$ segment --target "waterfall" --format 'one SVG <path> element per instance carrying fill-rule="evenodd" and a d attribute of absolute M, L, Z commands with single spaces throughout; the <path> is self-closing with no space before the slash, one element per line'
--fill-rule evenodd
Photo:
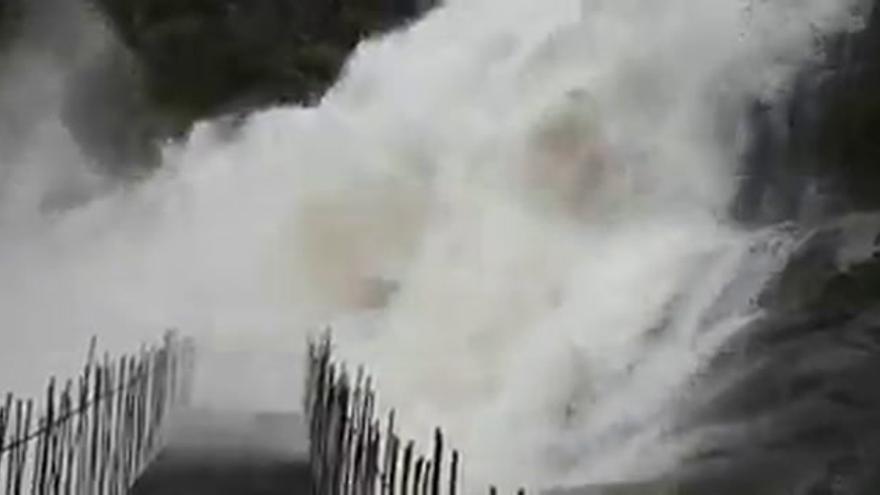
<path fill-rule="evenodd" d="M 173 325 L 195 335 L 208 349 L 201 393 L 205 402 L 286 408 L 298 399 L 277 394 L 287 372 L 275 359 L 255 360 L 245 379 L 211 361 L 209 350 L 247 348 L 259 356 L 288 348 L 297 353 L 306 332 L 333 324 L 343 357 L 366 364 L 377 377 L 384 403 L 395 406 L 408 434 L 428 435 L 430 425 L 443 424 L 468 461 L 467 483 L 494 480 L 537 486 L 647 479 L 665 474 L 690 452 L 695 440 L 672 434 L 680 400 L 728 338 L 762 315 L 754 300 L 798 242 L 788 228 L 745 229 L 728 217 L 743 153 L 749 142 L 748 109 L 755 100 L 770 101 L 784 94 L 797 71 L 822 57 L 817 36 L 857 29 L 862 18 L 858 0 L 668 0 L 450 0 L 407 28 L 361 42 L 337 82 L 316 107 L 283 107 L 253 115 L 235 129 L 214 121 L 199 124 L 185 143 L 166 147 L 162 170 L 147 182 L 109 194 L 73 210 L 4 220 L 0 254 L 0 314 L 23 353 L 8 366 L 24 366 L 28 355 L 49 344 L 51 357 L 93 331 L 119 343 Z"/>

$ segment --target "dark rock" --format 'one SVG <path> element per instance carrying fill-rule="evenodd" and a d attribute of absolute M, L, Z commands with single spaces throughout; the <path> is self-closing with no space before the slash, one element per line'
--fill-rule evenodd
<path fill-rule="evenodd" d="M 813 220 L 817 217 L 827 217 L 854 210 L 870 210 L 880 207 L 880 69 L 880 8 L 874 8 L 864 30 L 825 41 L 825 61 L 804 71 L 782 103 L 756 103 L 750 120 L 753 125 L 753 143 L 746 156 L 745 179 L 734 208 L 735 216 L 744 222 L 759 223 L 787 220 Z"/>
<path fill-rule="evenodd" d="M 0 76 L 22 69 L 15 63 L 24 60 L 31 65 L 42 63 L 66 79 L 68 89 L 60 114 L 87 157 L 110 175 L 125 179 L 144 176 L 160 164 L 159 143 L 185 136 L 195 121 L 250 112 L 282 103 L 312 104 L 334 82 L 351 50 L 366 36 L 391 28 L 424 11 L 431 3 L 421 0 L 0 0 Z M 29 131 L 17 116 L 32 113 L 24 104 L 12 109 L 0 98 L 3 114 L 0 118 L 0 142 L 14 142 Z"/>
<path fill-rule="evenodd" d="M 735 337 L 696 386 L 690 402 L 682 405 L 681 431 L 705 432 L 702 448 L 673 475 L 683 493 L 765 493 L 865 495 L 877 493 L 880 461 L 880 388 L 876 387 L 876 377 L 880 375 L 880 262 L 865 249 L 858 250 L 868 255 L 849 259 L 844 253 L 856 246 L 854 239 L 873 238 L 880 230 L 875 217 L 862 216 L 835 221 L 807 236 L 801 248 L 761 299 L 767 316 Z M 726 491 L 728 486 L 739 486 L 742 491 Z"/>
<path fill-rule="evenodd" d="M 338 75 L 350 51 L 364 37 L 400 24 L 429 6 L 417 0 L 91 0 L 125 48 L 109 53 L 97 63 L 82 69 L 75 78 L 67 114 L 84 149 L 114 170 L 119 163 L 136 162 L 140 171 L 158 165 L 155 143 L 186 134 L 193 122 L 230 113 L 248 112 L 272 105 L 315 102 Z M 119 130 L 119 119 L 126 119 L 131 129 Z M 105 112 L 94 115 L 90 109 L 104 107 Z"/>

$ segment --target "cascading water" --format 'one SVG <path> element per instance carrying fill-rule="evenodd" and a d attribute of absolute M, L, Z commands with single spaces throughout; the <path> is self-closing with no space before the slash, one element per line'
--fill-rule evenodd
<path fill-rule="evenodd" d="M 345 358 L 368 364 L 380 383 L 382 399 L 397 408 L 408 432 L 418 435 L 441 423 L 468 459 L 467 482 L 479 487 L 487 480 L 534 486 L 645 479 L 663 475 L 698 443 L 672 434 L 679 400 L 727 338 L 761 315 L 753 300 L 785 261 L 796 240 L 784 228 L 747 232 L 732 223 L 726 213 L 737 186 L 738 157 L 749 137 L 743 126 L 749 102 L 778 96 L 798 69 L 818 59 L 816 36 L 859 27 L 861 1 L 599 0 L 452 0 L 406 29 L 362 43 L 325 99 L 315 108 L 282 108 L 255 115 L 231 136 L 218 124 L 200 124 L 184 146 L 168 147 L 163 171 L 143 185 L 26 224 L 7 220 L 0 255 L 0 314 L 20 335 L 14 345 L 36 352 L 48 329 L 71 328 L 54 346 L 69 346 L 97 328 L 119 343 L 173 324 L 218 347 L 245 345 L 260 352 L 300 346 L 305 332 L 331 322 Z M 226 388 L 225 402 L 248 400 L 252 407 L 276 406 L 280 373 L 259 365 L 248 383 L 236 388 L 208 356 L 204 400 L 219 400 L 214 382 Z"/>

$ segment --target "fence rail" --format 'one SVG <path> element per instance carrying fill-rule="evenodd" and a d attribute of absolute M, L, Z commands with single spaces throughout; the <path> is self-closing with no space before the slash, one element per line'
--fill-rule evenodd
<path fill-rule="evenodd" d="M 332 343 L 329 334 L 317 340 L 310 340 L 306 376 L 306 391 L 304 408 L 308 421 L 310 441 L 310 462 L 313 495 L 450 495 L 462 494 L 462 460 L 458 451 L 447 446 L 442 429 L 435 428 L 433 446 L 428 454 L 420 453 L 414 440 L 404 441 L 395 430 L 395 410 L 390 411 L 384 424 L 377 418 L 376 397 L 372 379 L 359 369 L 353 380 L 344 365 L 333 362 Z M 488 487 L 489 495 L 497 495 L 496 487 Z M 517 495 L 525 495 L 525 490 L 520 489 Z"/>
<path fill-rule="evenodd" d="M 49 383 L 43 403 L 7 395 L 0 405 L 0 493 L 11 495 L 124 495 L 161 446 L 162 424 L 174 407 L 188 402 L 194 352 L 192 342 L 169 332 L 160 346 L 142 349 L 139 353 L 112 360 L 107 354 L 100 361 L 96 355 L 96 343 L 93 339 L 84 371 L 74 380 L 68 380 L 62 384 L 52 377 Z"/>

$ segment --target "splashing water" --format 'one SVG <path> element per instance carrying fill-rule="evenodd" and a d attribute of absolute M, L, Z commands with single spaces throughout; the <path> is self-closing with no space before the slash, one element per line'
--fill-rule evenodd
<path fill-rule="evenodd" d="M 477 486 L 487 479 L 539 486 L 652 477 L 670 469 L 689 446 L 666 435 L 677 402 L 706 361 L 732 333 L 761 314 L 750 301 L 785 260 L 792 241 L 784 231 L 745 232 L 728 222 L 725 211 L 736 188 L 737 157 L 747 136 L 742 127 L 747 103 L 776 96 L 799 68 L 819 57 L 815 36 L 858 27 L 857 1 L 601 0 L 452 0 L 409 28 L 361 44 L 341 79 L 316 108 L 284 108 L 256 115 L 231 138 L 217 124 L 200 124 L 186 145 L 167 149 L 165 170 L 148 183 L 71 211 L 27 223 L 5 220 L 0 257 L 0 311 L 23 353 L 8 366 L 31 366 L 49 331 L 70 330 L 49 343 L 52 360 L 96 329 L 120 345 L 174 324 L 218 349 L 249 347 L 259 355 L 300 347 L 306 331 L 332 321 L 344 356 L 368 364 L 380 383 L 382 400 L 397 407 L 409 433 L 427 433 L 433 424 L 443 424 L 468 458 L 468 481 Z M 207 357 L 203 400 L 256 408 L 293 405 L 288 372 L 261 358 L 246 377 L 231 376 Z"/>

